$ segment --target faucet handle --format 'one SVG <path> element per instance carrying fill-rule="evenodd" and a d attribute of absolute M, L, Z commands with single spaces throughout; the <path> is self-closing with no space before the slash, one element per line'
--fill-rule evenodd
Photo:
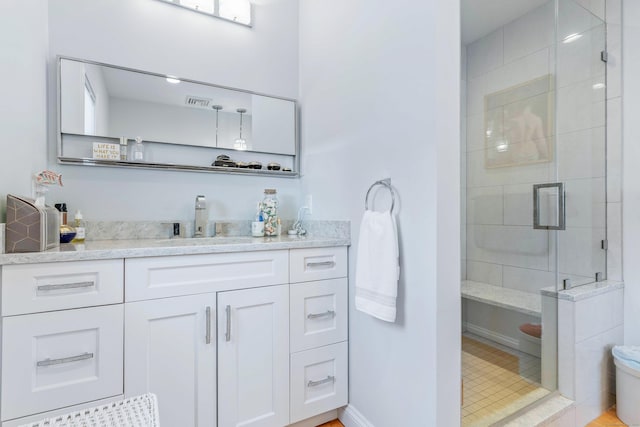
<path fill-rule="evenodd" d="M 181 235 L 181 226 L 180 222 L 162 222 L 161 224 L 163 225 L 172 227 L 172 233 L 170 237 L 180 237 Z"/>

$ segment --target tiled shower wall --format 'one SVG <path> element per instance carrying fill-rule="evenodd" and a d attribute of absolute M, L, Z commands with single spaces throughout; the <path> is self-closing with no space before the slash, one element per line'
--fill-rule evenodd
<path fill-rule="evenodd" d="M 567 230 L 560 233 L 559 269 L 562 277 L 571 277 L 576 282 L 590 280 L 595 271 L 605 271 L 605 258 L 599 243 L 605 238 L 605 212 L 609 217 L 609 279 L 620 279 L 620 266 L 619 209 L 620 144 L 619 81 L 612 76 L 610 59 L 610 85 L 608 89 L 609 129 L 609 153 L 607 162 L 605 155 L 604 89 L 593 86 L 604 81 L 603 68 L 599 55 L 605 30 L 576 2 L 562 0 L 559 15 L 561 32 L 580 32 L 584 37 L 573 43 L 559 45 L 557 74 L 554 45 L 554 4 L 550 2 L 467 46 L 466 151 L 466 211 L 466 274 L 466 279 L 537 293 L 541 287 L 555 284 L 556 259 L 554 234 L 532 228 L 532 187 L 534 183 L 561 181 L 565 183 L 567 194 Z M 558 86 L 557 103 L 557 156 L 550 162 L 490 169 L 485 167 L 484 116 L 484 99 L 486 95 L 524 83 L 547 74 L 553 75 Z M 587 7 L 604 17 L 604 3 L 591 0 Z M 610 57 L 615 63 L 620 45 L 609 40 Z M 609 203 L 605 206 L 605 164 L 609 170 Z M 616 33 L 610 28 L 609 39 Z"/>
<path fill-rule="evenodd" d="M 550 244 L 547 233 L 533 232 L 531 222 L 530 183 L 549 181 L 551 163 L 543 163 L 526 166 L 491 169 L 485 169 L 484 100 L 487 95 L 551 73 L 553 53 L 551 47 L 553 39 L 553 7 L 550 3 L 542 7 L 467 46 L 467 144 L 466 148 L 467 166 L 467 279 L 500 286 L 523 287 L 534 292 L 539 287 L 536 280 L 524 282 L 511 276 L 530 276 L 533 270 L 549 283 L 549 250 Z"/>

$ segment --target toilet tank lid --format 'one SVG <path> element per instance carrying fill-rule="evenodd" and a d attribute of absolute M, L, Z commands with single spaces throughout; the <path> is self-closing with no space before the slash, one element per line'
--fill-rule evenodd
<path fill-rule="evenodd" d="M 619 362 L 632 369 L 640 371 L 640 346 L 632 346 L 623 345 L 619 346 L 614 346 L 612 349 L 612 353 L 615 359 Z"/>

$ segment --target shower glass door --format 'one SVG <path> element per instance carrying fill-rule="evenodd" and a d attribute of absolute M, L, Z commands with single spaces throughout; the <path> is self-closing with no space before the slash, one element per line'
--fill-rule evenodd
<path fill-rule="evenodd" d="M 572 0 L 559 0 L 557 5 L 556 74 L 556 181 L 563 183 L 565 194 L 565 208 L 566 228 L 550 238 L 557 241 L 555 256 L 550 264 L 550 269 L 557 271 L 556 285 L 558 290 L 582 285 L 606 278 L 606 65 L 606 26 L 602 19 Z"/>
<path fill-rule="evenodd" d="M 464 176 L 464 263 L 462 282 L 463 309 L 462 374 L 464 385 L 462 426 L 489 426 L 548 396 L 557 389 L 557 291 L 606 279 L 606 130 L 606 28 L 598 10 L 590 10 L 581 4 L 600 3 L 569 0 L 531 1 L 519 16 L 503 24 L 492 32 L 466 45 L 465 93 Z M 490 8 L 493 0 L 481 0 Z"/>

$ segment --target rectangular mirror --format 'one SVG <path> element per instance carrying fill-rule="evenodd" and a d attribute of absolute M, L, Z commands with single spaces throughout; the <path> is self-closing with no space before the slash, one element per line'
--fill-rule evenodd
<path fill-rule="evenodd" d="M 296 104 L 294 100 L 275 97 L 159 74 L 69 58 L 59 58 L 59 121 L 61 140 L 66 136 L 75 138 L 82 137 L 108 138 L 117 141 L 123 138 L 131 140 L 139 136 L 146 142 L 172 145 L 175 150 L 179 145 L 272 154 L 280 156 L 297 156 Z"/>

